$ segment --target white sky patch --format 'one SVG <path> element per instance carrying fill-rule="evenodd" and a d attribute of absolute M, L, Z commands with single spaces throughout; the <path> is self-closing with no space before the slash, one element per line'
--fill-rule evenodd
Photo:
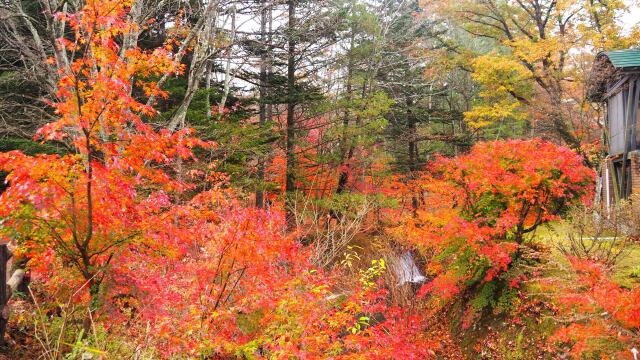
<path fill-rule="evenodd" d="M 624 30 L 629 31 L 634 27 L 640 25 L 640 6 L 628 0 L 626 1 L 629 5 L 629 12 L 627 12 L 622 15 L 620 20 L 623 26 Z"/>

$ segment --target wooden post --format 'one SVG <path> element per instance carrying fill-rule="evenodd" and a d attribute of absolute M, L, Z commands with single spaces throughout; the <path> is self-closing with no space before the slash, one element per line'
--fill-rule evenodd
<path fill-rule="evenodd" d="M 4 336 L 6 328 L 8 323 L 9 313 L 8 308 L 6 305 L 8 300 L 7 285 L 6 287 L 8 275 L 7 277 L 9 259 L 11 255 L 8 249 L 7 244 L 2 244 L 4 245 L 0 245 L 0 279 L 2 283 L 0 287 L 0 306 L 1 310 L 0 315 L 0 344 L 4 344 Z"/>

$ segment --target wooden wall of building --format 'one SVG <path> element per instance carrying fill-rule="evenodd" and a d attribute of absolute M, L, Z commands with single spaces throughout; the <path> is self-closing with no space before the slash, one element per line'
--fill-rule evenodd
<path fill-rule="evenodd" d="M 609 155 L 613 156 L 624 153 L 625 148 L 625 110 L 626 104 L 625 100 L 627 96 L 626 91 L 621 91 L 608 99 L 607 109 L 608 113 L 609 147 Z"/>

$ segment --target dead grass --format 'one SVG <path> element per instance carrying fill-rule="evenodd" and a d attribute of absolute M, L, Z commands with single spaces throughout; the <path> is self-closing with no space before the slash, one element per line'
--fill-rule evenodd
<path fill-rule="evenodd" d="M 566 258 L 561 252 L 557 246 L 562 243 L 569 244 L 566 225 L 561 222 L 555 222 L 540 227 L 537 231 L 533 240 L 540 242 L 546 245 L 550 248 L 550 262 L 559 266 L 555 269 L 548 269 L 553 272 L 561 271 L 562 272 L 570 266 Z M 630 286 L 640 285 L 640 277 L 633 277 L 632 273 L 634 269 L 640 270 L 640 244 L 636 243 L 632 243 L 628 245 L 628 250 L 625 254 L 621 256 L 618 262 L 613 269 L 613 279 L 622 286 L 632 287 Z"/>

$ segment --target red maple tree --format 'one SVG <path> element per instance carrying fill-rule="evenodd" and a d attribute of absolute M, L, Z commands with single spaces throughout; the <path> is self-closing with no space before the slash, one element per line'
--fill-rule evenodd
<path fill-rule="evenodd" d="M 407 217 L 400 226 L 392 230 L 402 241 L 418 248 L 431 258 L 427 271 L 434 278 L 421 288 L 420 293 L 432 295 L 433 300 L 441 305 L 460 299 L 469 299 L 471 304 L 468 308 L 464 323 L 468 326 L 485 308 L 496 305 L 499 294 L 512 294 L 526 275 L 513 270 L 527 244 L 527 234 L 532 232 L 541 224 L 557 218 L 570 204 L 589 200 L 595 173 L 583 164 L 582 158 L 569 149 L 538 139 L 487 142 L 476 144 L 469 153 L 453 158 L 439 158 L 431 164 L 427 172 L 414 184 L 423 197 L 422 206 L 414 216 Z"/>

